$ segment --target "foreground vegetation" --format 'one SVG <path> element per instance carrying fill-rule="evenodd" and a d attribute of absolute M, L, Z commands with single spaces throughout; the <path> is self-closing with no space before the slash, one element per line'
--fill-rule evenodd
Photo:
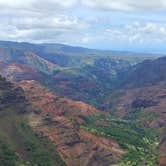
<path fill-rule="evenodd" d="M 0 129 L 1 133 L 0 134 L 0 165 L 11 166 L 50 166 L 55 165 L 60 166 L 64 166 L 65 164 L 61 159 L 59 155 L 56 152 L 54 147 L 44 138 L 35 133 L 27 124 L 26 119 L 22 116 L 19 115 L 12 112 L 12 113 L 6 115 L 8 116 L 4 116 L 2 120 L 0 122 Z M 8 122 L 8 124 L 5 123 Z"/>
<path fill-rule="evenodd" d="M 15 87 L 4 79 L 0 77 L 0 166 L 61 166 L 65 165 L 56 151 L 54 146 L 44 138 L 35 132 L 29 127 L 27 117 L 30 112 L 33 111 L 28 104 L 21 89 Z"/>

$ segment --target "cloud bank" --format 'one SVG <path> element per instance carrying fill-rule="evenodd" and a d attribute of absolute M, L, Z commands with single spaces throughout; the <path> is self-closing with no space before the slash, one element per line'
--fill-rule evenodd
<path fill-rule="evenodd" d="M 107 10 L 111 10 L 128 11 L 133 11 L 137 10 L 146 11 L 161 11 L 166 10 L 166 1 L 164 0 L 138 0 L 140 1 L 132 0 L 103 0 L 105 1 L 99 0 L 82 0 L 82 4 L 88 7 L 98 9 Z"/>
<path fill-rule="evenodd" d="M 141 0 L 137 1 L 131 0 L 65 0 L 25 0 L 27 1 L 19 0 L 0 0 L 0 40 L 22 41 L 39 43 L 44 42 L 56 42 L 95 48 L 114 49 L 120 43 L 123 47 L 129 48 L 129 46 L 135 47 L 136 45 L 141 50 L 142 46 L 146 45 L 149 50 L 148 45 L 152 45 L 156 44 L 156 48 L 158 47 L 165 48 L 163 43 L 166 41 L 166 22 L 165 24 L 166 17 L 165 13 L 166 9 L 166 0 Z"/>

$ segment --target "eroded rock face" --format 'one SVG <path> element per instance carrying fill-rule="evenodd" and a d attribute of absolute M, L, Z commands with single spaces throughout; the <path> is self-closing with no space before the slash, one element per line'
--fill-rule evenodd
<path fill-rule="evenodd" d="M 29 80 L 34 79 L 41 82 L 42 78 L 38 73 L 34 71 L 29 67 L 28 66 L 15 63 L 11 63 L 11 64 L 0 62 L 0 74 L 4 77 L 11 81 L 20 81 L 26 79 L 24 80 Z"/>
<path fill-rule="evenodd" d="M 34 81 L 24 81 L 19 84 L 24 90 L 29 101 L 34 107 L 40 109 L 40 112 L 32 114 L 29 117 L 29 121 L 31 126 L 39 133 L 44 137 L 46 137 L 54 144 L 57 151 L 68 166 L 107 166 L 111 164 L 116 163 L 120 160 L 124 152 L 114 140 L 108 139 L 102 137 L 98 137 L 80 129 L 78 123 L 81 123 L 78 115 L 87 115 L 100 114 L 100 112 L 94 108 L 82 102 L 77 102 L 67 99 L 59 97 L 39 85 Z"/>

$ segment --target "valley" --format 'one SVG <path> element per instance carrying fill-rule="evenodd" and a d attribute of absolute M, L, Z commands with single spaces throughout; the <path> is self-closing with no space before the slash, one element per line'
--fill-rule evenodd
<path fill-rule="evenodd" d="M 38 44 L 7 42 L 0 42 L 0 75 L 2 76 L 0 82 L 0 119 L 0 165 L 11 166 L 99 166 L 141 166 L 145 165 L 150 166 L 165 166 L 166 160 L 166 92 L 166 57 L 159 58 L 148 54 L 137 54 L 125 52 L 120 52 L 102 51 L 57 44 Z"/>

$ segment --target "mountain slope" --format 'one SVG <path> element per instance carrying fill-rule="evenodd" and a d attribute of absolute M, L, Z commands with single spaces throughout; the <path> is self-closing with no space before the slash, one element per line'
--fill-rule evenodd
<path fill-rule="evenodd" d="M 71 165 L 76 166 L 84 163 L 86 166 L 91 165 L 107 165 L 118 162 L 124 153 L 124 152 L 116 142 L 116 141 L 102 137 L 98 137 L 88 132 L 81 129 L 78 124 L 84 121 L 79 117 L 82 115 L 96 115 L 101 114 L 98 110 L 82 102 L 75 102 L 71 100 L 59 97 L 44 88 L 34 81 L 24 81 L 20 83 L 24 90 L 29 103 L 25 98 L 23 90 L 1 78 L 0 85 L 1 102 L 0 105 L 1 110 L 0 113 L 0 145 L 2 148 L 0 152 L 2 159 L 0 161 L 0 165 L 13 166 L 20 164 L 26 164 L 27 161 L 32 165 L 52 166 L 61 165 Z M 32 106 L 28 104 L 32 102 Z M 65 163 L 60 159 L 62 158 L 65 162 Z M 10 161 L 7 159 L 11 157 Z"/>
<path fill-rule="evenodd" d="M 34 81 L 21 81 L 20 85 L 25 91 L 28 99 L 33 106 L 41 111 L 36 115 L 30 116 L 30 123 L 33 128 L 38 132 L 49 139 L 55 146 L 57 150 L 67 165 L 72 166 L 82 165 L 89 166 L 94 166 L 98 165 L 105 166 L 114 163 L 118 162 L 124 153 L 123 151 L 115 141 L 111 139 L 107 139 L 103 137 L 97 137 L 93 135 L 88 132 L 81 129 L 78 124 L 83 122 L 81 116 L 100 115 L 100 112 L 94 108 L 82 102 L 77 102 L 67 99 L 58 97 L 50 91 L 47 90 L 36 82 Z"/>
<path fill-rule="evenodd" d="M 38 132 L 50 140 L 55 145 L 57 150 L 68 166 L 69 165 L 82 165 L 89 166 L 87 165 L 103 166 L 112 164 L 121 165 L 125 165 L 130 162 L 132 164 L 136 163 L 139 164 L 145 163 L 151 165 L 156 165 L 157 156 L 156 145 L 155 146 L 156 137 L 155 133 L 147 128 L 132 121 L 126 121 L 116 118 L 110 116 L 106 113 L 102 113 L 90 106 L 81 102 L 75 102 L 71 100 L 59 97 L 51 92 L 47 90 L 40 85 L 34 81 L 23 81 L 19 83 L 24 90 L 25 90 L 27 98 L 34 107 L 39 109 L 38 114 L 36 115 L 32 115 L 29 117 L 31 126 Z M 141 157 L 146 157 L 146 161 Z M 116 140 L 117 142 L 113 141 Z M 118 146 L 117 141 L 119 144 Z"/>
<path fill-rule="evenodd" d="M 166 122 L 166 109 L 165 111 L 166 105 L 166 86 L 162 84 L 157 84 L 159 85 L 156 85 L 145 87 L 131 89 L 125 90 L 121 90 L 113 93 L 119 94 L 118 93 L 122 95 L 118 96 L 120 97 L 115 99 L 114 95 L 111 96 L 108 103 L 107 104 L 112 107 L 108 109 L 112 113 L 125 119 L 133 120 L 137 122 L 153 129 L 158 132 L 159 140 L 160 156 L 160 166 L 165 166 L 164 165 L 166 161 L 166 153 L 165 148 Z"/>
<path fill-rule="evenodd" d="M 20 81 L 25 79 L 26 80 L 31 80 L 33 79 L 41 82 L 43 78 L 42 77 L 39 73 L 36 72 L 26 65 L 23 65 L 15 63 L 6 63 L 0 62 L 0 74 L 4 77 L 12 81 Z"/>
<path fill-rule="evenodd" d="M 166 72 L 165 74 L 166 68 L 166 58 L 164 57 L 151 61 L 146 61 L 142 63 L 137 65 L 133 68 L 126 72 L 123 72 L 123 77 L 122 81 L 119 85 L 120 89 L 119 90 L 115 90 L 107 101 L 107 109 L 112 113 L 125 119 L 135 120 L 139 123 L 154 129 L 158 132 L 159 140 L 160 158 L 159 165 L 164 166 L 166 162 L 166 151 L 162 149 L 166 149 L 165 143 L 166 127 Z"/>
<path fill-rule="evenodd" d="M 28 103 L 25 98 L 23 90 L 6 81 L 0 77 L 0 148 L 0 165 L 10 166 L 27 165 L 41 165 L 45 166 L 54 165 L 64 165 L 64 163 L 56 152 L 57 151 L 52 151 L 52 145 L 46 140 L 38 135 L 30 128 L 28 124 L 27 115 L 33 111 L 33 110 Z"/>
<path fill-rule="evenodd" d="M 147 60 L 128 69 L 127 71 L 120 73 L 119 78 L 121 78 L 121 85 L 127 87 L 131 88 L 134 87 L 138 87 L 154 85 L 159 82 L 163 82 L 162 81 L 166 82 L 166 73 L 163 71 L 166 71 L 166 57 L 162 57 L 154 60 Z"/>
<path fill-rule="evenodd" d="M 0 61 L 6 63 L 15 63 L 23 65 L 23 64 L 27 65 L 33 69 L 39 72 L 41 72 L 49 74 L 49 73 L 53 73 L 53 71 L 59 68 L 58 66 L 42 58 L 35 53 L 30 51 L 31 50 L 25 50 L 17 48 L 8 47 L 4 47 L 0 46 Z"/>

